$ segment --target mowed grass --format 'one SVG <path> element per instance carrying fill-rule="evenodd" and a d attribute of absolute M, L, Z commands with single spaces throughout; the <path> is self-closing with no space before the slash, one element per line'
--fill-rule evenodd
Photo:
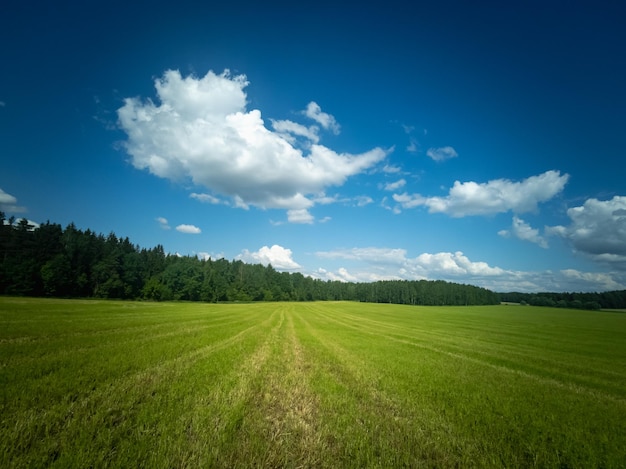
<path fill-rule="evenodd" d="M 626 314 L 538 308 L 508 305 L 480 307 L 419 307 L 356 303 L 267 303 L 220 305 L 189 303 L 154 303 L 0 298 L 0 467 L 554 467 L 624 467 L 626 460 Z"/>

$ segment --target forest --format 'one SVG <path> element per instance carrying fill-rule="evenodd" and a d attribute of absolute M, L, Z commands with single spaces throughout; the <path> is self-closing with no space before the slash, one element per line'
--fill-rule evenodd
<path fill-rule="evenodd" d="M 480 287 L 435 280 L 394 280 L 365 283 L 353 283 L 316 279 L 299 273 L 279 272 L 270 265 L 248 264 L 239 260 L 209 259 L 167 254 L 161 245 L 147 249 L 135 245 L 127 238 L 121 238 L 112 233 L 106 236 L 89 230 L 81 230 L 71 223 L 65 228 L 58 224 L 47 222 L 34 228 L 25 220 L 6 219 L 5 214 L 0 211 L 0 294 L 8 295 L 77 298 L 106 298 L 163 301 L 177 300 L 210 302 L 343 300 L 418 305 L 473 305 L 496 304 L 502 301 L 593 309 L 601 307 L 626 308 L 626 291 L 594 294 L 546 294 L 536 295 L 511 293 L 501 294 Z"/>
<path fill-rule="evenodd" d="M 0 211 L 0 294 L 30 296 L 135 299 L 162 301 L 175 300 L 212 302 L 349 300 L 405 304 L 436 305 L 493 304 L 500 302 L 496 293 L 482 288 L 439 281 L 384 281 L 372 283 L 349 283 L 316 279 L 297 273 L 279 272 L 270 265 L 247 264 L 239 260 L 213 259 L 202 260 L 192 256 L 167 255 L 161 245 L 147 249 L 135 245 L 127 238 L 119 238 L 112 232 L 107 237 L 89 230 L 82 231 L 72 224 L 64 228 L 49 221 L 34 228 L 25 220 L 6 220 L 5 215 Z"/>

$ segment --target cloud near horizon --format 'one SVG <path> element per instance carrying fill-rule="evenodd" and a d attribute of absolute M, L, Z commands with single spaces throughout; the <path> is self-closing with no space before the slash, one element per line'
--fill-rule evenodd
<path fill-rule="evenodd" d="M 271 247 L 265 246 L 261 247 L 257 252 L 251 252 L 245 249 L 235 258 L 247 263 L 268 265 L 271 264 L 275 269 L 288 271 L 293 270 L 297 270 L 301 268 L 299 264 L 293 260 L 293 254 L 291 249 L 285 248 L 279 245 L 272 245 Z"/>
<path fill-rule="evenodd" d="M 622 271 L 626 271 L 626 196 L 614 196 L 611 200 L 603 201 L 593 198 L 586 200 L 582 206 L 568 208 L 567 214 L 571 221 L 570 226 L 560 226 L 548 227 L 546 233 L 560 236 L 567 240 L 576 252 L 582 253 L 598 263 L 605 264 Z"/>
<path fill-rule="evenodd" d="M 551 170 L 539 175 L 530 177 L 519 182 L 502 179 L 491 180 L 485 183 L 477 183 L 473 181 L 465 182 L 456 181 L 446 197 L 426 197 L 419 194 L 394 194 L 393 198 L 402 208 L 407 209 L 422 206 L 428 207 L 430 213 L 444 213 L 457 218 L 468 216 L 483 215 L 491 215 L 511 211 L 515 213 L 521 213 L 535 211 L 539 203 L 548 201 L 562 191 L 569 178 L 568 174 L 561 175 L 559 171 Z"/>
<path fill-rule="evenodd" d="M 317 126 L 308 127 L 288 121 L 273 121 L 274 132 L 265 127 L 260 111 L 256 109 L 248 111 L 245 91 L 248 81 L 244 75 L 232 76 L 227 69 L 220 76 L 211 71 L 201 78 L 192 76 L 182 77 L 179 71 L 169 70 L 154 82 L 159 103 L 138 98 L 126 98 L 122 107 L 117 110 L 119 125 L 129 138 L 123 145 L 136 169 L 145 169 L 159 177 L 182 183 L 189 180 L 208 189 L 213 193 L 231 198 L 235 207 L 246 208 L 250 206 L 300 211 L 297 220 L 306 219 L 301 211 L 308 211 L 315 203 L 311 196 L 324 191 L 328 186 L 342 186 L 349 177 L 359 174 L 386 158 L 388 151 L 377 147 L 360 154 L 339 153 L 318 143 Z M 315 102 L 310 102 L 303 114 L 327 130 L 338 134 L 340 128 L 333 116 L 324 112 Z M 306 152 L 294 145 L 297 137 L 307 138 Z"/>
<path fill-rule="evenodd" d="M 17 198 L 14 196 L 0 189 L 0 211 L 12 213 L 23 213 L 28 211 L 25 207 L 17 205 Z"/>
<path fill-rule="evenodd" d="M 325 268 L 320 268 L 312 274 L 316 279 L 367 282 L 383 280 L 443 280 L 452 282 L 472 284 L 500 292 L 516 291 L 523 292 L 556 291 L 599 291 L 620 290 L 626 288 L 626 275 L 618 273 L 583 272 L 573 269 L 565 269 L 555 272 L 516 271 L 490 265 L 486 262 L 470 260 L 462 251 L 451 252 L 423 253 L 414 258 L 408 257 L 406 249 L 400 249 L 369 247 L 316 252 L 318 258 L 345 261 L 349 266 L 341 266 L 333 271 Z"/>

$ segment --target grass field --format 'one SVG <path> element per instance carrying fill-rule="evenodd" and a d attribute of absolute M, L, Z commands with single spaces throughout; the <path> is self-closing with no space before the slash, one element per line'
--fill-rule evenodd
<path fill-rule="evenodd" d="M 270 303 L 217 305 L 190 303 L 156 303 L 0 298 L 0 467 L 557 467 L 623 467 L 626 463 L 626 314 L 504 305 L 481 307 L 419 307 L 355 303 Z"/>

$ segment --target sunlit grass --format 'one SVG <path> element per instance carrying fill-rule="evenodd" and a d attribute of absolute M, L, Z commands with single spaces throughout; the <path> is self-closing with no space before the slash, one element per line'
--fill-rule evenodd
<path fill-rule="evenodd" d="M 147 303 L 0 298 L 0 467 L 100 467 L 104 466 L 199 467 L 623 467 L 626 451 L 626 315 L 508 305 L 480 307 L 418 307 L 354 303 L 271 303 L 216 305 L 189 303 Z"/>

